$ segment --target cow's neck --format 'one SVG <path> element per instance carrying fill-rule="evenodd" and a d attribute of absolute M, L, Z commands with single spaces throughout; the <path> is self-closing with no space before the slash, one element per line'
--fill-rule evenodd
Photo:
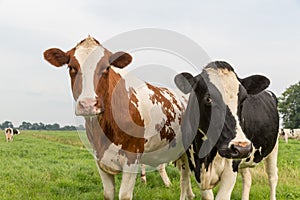
<path fill-rule="evenodd" d="M 128 158 L 128 163 L 135 163 L 139 156 L 144 150 L 144 145 L 145 141 L 144 136 L 144 125 L 140 115 L 136 107 L 132 103 L 132 98 L 135 98 L 135 94 L 131 90 L 127 92 L 125 85 L 125 80 L 118 74 L 112 69 L 110 69 L 109 74 L 100 80 L 100 84 L 102 89 L 100 95 L 102 98 L 103 103 L 104 111 L 102 115 L 98 117 L 98 122 L 104 134 L 109 140 L 101 140 L 106 142 L 111 142 L 108 146 L 102 142 L 98 144 L 94 144 L 97 151 L 98 150 L 105 151 L 111 143 L 121 148 L 120 149 L 120 153 L 124 155 Z M 102 157 L 101 156 L 98 152 L 98 157 Z M 103 145 L 107 147 L 103 149 Z M 95 132 L 91 133 L 95 135 Z"/>

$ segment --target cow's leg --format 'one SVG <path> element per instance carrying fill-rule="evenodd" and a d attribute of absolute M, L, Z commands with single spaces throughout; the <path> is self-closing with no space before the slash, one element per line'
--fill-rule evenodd
<path fill-rule="evenodd" d="M 270 188 L 270 198 L 271 200 L 275 200 L 276 198 L 276 190 L 278 179 L 278 170 L 277 166 L 278 148 L 278 139 L 277 142 L 274 148 L 267 158 L 265 160 L 265 168 L 268 175 L 269 184 Z"/>
<path fill-rule="evenodd" d="M 285 133 L 284 138 L 286 143 L 288 143 L 288 133 Z"/>
<path fill-rule="evenodd" d="M 165 168 L 165 164 L 162 164 L 158 166 L 158 170 L 161 177 L 166 187 L 169 187 L 171 184 L 171 182 L 166 172 Z"/>
<path fill-rule="evenodd" d="M 98 167 L 102 182 L 103 183 L 104 197 L 105 200 L 114 200 L 115 186 L 114 175 L 109 174 L 105 172 Z"/>
<path fill-rule="evenodd" d="M 212 189 L 208 190 L 201 190 L 201 199 L 204 200 L 213 200 L 214 199 L 214 195 Z"/>
<path fill-rule="evenodd" d="M 236 180 L 237 172 L 233 172 L 232 165 L 232 160 L 230 159 L 226 159 L 226 162 L 224 170 L 221 176 L 220 185 L 219 190 L 216 197 L 216 200 L 230 200 L 231 194 L 235 184 Z"/>
<path fill-rule="evenodd" d="M 242 192 L 242 200 L 249 200 L 249 199 L 250 190 L 252 181 L 251 173 L 249 168 L 242 168 L 244 169 L 239 169 L 240 174 L 241 172 L 242 180 L 242 187 L 243 185 Z"/>
<path fill-rule="evenodd" d="M 180 182 L 181 191 L 180 200 L 185 200 L 185 198 L 189 199 L 189 200 L 194 198 L 195 196 L 192 190 L 190 176 L 190 172 L 187 155 L 185 154 L 183 154 L 179 160 L 177 162 L 178 168 L 179 168 L 181 173 Z"/>
<path fill-rule="evenodd" d="M 122 200 L 131 200 L 133 196 L 133 192 L 136 180 L 137 173 L 137 169 L 135 172 L 129 171 L 123 171 L 122 179 L 119 194 L 119 199 Z"/>
<path fill-rule="evenodd" d="M 146 183 L 146 166 L 143 164 L 141 164 L 141 180 L 145 185 Z"/>

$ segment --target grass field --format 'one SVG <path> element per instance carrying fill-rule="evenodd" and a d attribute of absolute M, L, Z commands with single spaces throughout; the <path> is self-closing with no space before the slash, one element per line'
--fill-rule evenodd
<path fill-rule="evenodd" d="M 7 143 L 3 134 L 0 140 L 0 200 L 25 199 L 61 199 L 65 200 L 72 199 L 103 199 L 102 194 L 102 184 L 93 158 L 80 141 L 77 132 L 41 131 L 23 131 L 21 135 L 17 135 L 12 143 Z M 289 199 L 300 199 L 300 141 L 290 140 L 286 145 L 281 139 L 279 149 L 279 158 L 278 162 L 279 172 L 279 180 L 277 190 L 277 198 L 282 200 Z M 149 172 L 147 175 L 147 185 L 143 185 L 138 178 L 134 192 L 134 199 L 141 200 L 170 200 L 179 199 L 180 191 L 179 178 L 179 173 L 175 167 L 170 165 L 166 168 L 173 185 L 169 188 L 164 187 L 163 183 L 157 172 Z M 263 164 L 251 170 L 253 176 L 250 199 L 269 199 L 269 194 L 268 181 L 264 169 Z M 239 176 L 236 185 L 232 194 L 232 199 L 241 199 L 241 177 Z M 196 199 L 200 199 L 200 194 L 194 179 L 192 178 L 193 190 L 196 195 Z M 116 184 L 119 189 L 119 181 L 121 176 L 117 176 Z"/>

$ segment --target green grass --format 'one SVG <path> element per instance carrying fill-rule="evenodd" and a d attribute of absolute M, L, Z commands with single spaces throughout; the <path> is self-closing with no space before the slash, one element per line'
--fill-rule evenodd
<path fill-rule="evenodd" d="M 23 131 L 21 135 L 17 135 L 12 143 L 6 143 L 4 135 L 0 142 L 0 199 L 6 200 L 17 199 L 61 199 L 65 200 L 88 199 L 103 199 L 103 189 L 96 165 L 91 154 L 86 149 L 79 139 L 77 132 L 59 131 Z M 288 144 L 280 141 L 278 162 L 279 172 L 279 180 L 277 190 L 277 199 L 300 199 L 300 141 L 290 140 Z M 180 192 L 179 175 L 178 170 L 172 166 L 168 166 L 167 171 L 172 183 L 171 188 L 166 188 L 163 183 L 157 172 L 151 172 L 147 173 L 147 185 L 144 185 L 138 178 L 134 192 L 134 199 L 141 200 L 168 200 L 179 199 Z M 269 194 L 268 181 L 262 164 L 252 170 L 253 177 L 251 190 L 250 199 L 269 199 Z M 239 174 L 236 186 L 232 194 L 232 199 L 241 199 L 241 178 Z M 192 180 L 193 190 L 196 195 L 196 199 L 200 199 L 200 192 L 193 177 Z M 116 179 L 116 186 L 118 191 L 121 176 L 119 174 Z M 116 191 L 116 200 L 118 195 Z"/>

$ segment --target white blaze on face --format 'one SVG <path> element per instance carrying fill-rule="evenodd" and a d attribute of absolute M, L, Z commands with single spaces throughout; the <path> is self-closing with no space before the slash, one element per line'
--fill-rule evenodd
<path fill-rule="evenodd" d="M 235 73 L 234 72 L 227 69 L 216 69 L 208 68 L 204 70 L 206 70 L 209 76 L 210 81 L 214 84 L 222 95 L 223 100 L 225 104 L 229 109 L 233 116 L 236 122 L 236 128 L 235 126 L 236 136 L 232 141 L 241 142 L 246 142 L 250 144 L 251 143 L 246 137 L 240 125 L 238 115 L 237 116 L 238 110 L 238 99 L 240 82 L 238 80 Z"/>
<path fill-rule="evenodd" d="M 76 47 L 76 50 L 74 55 L 78 61 L 79 62 L 82 75 L 82 91 L 78 99 L 79 100 L 85 98 L 94 98 L 97 96 L 95 92 L 94 80 L 94 76 L 97 65 L 100 60 L 104 55 L 104 48 L 98 44 L 97 45 L 94 41 L 90 46 L 84 45 L 80 45 Z"/>

